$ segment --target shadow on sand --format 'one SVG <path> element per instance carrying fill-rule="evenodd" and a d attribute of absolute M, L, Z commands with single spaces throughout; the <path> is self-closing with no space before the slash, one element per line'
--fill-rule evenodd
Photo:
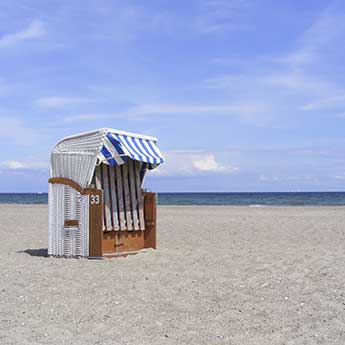
<path fill-rule="evenodd" d="M 25 253 L 31 256 L 46 257 L 48 257 L 48 249 L 46 248 L 40 248 L 38 249 L 27 249 L 23 251 L 18 251 L 18 253 Z"/>

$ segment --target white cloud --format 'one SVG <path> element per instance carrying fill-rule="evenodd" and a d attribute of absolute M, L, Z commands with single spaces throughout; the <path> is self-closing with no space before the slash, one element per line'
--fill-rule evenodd
<path fill-rule="evenodd" d="M 186 114 L 191 115 L 209 114 L 214 115 L 221 115 L 248 114 L 252 113 L 261 112 L 262 108 L 258 106 L 247 103 L 239 104 L 241 103 L 235 103 L 233 104 L 214 105 L 206 104 L 195 105 L 187 104 L 163 104 L 141 105 L 132 108 L 127 111 L 127 116 L 135 116 L 164 115 L 162 114 L 182 115 Z"/>
<path fill-rule="evenodd" d="M 11 115 L 3 116 L 0 115 L 0 124 L 1 122 L 0 131 L 0 141 L 2 145 L 14 142 L 16 144 L 20 146 L 30 146 L 38 139 L 37 135 L 37 131 L 32 128 L 28 127 L 23 121 L 14 117 L 8 117 Z"/>
<path fill-rule="evenodd" d="M 272 175 L 274 176 L 268 176 L 264 174 L 260 174 L 259 179 L 259 181 L 263 182 L 272 181 L 278 181 L 280 180 L 279 177 Z"/>
<path fill-rule="evenodd" d="M 109 2 L 106 4 L 97 3 L 94 9 L 96 11 L 106 19 L 112 17 L 111 24 L 106 20 L 104 22 L 105 31 L 100 30 L 97 22 L 89 24 L 94 25 L 94 29 L 90 36 L 99 39 L 109 39 L 112 41 L 116 40 L 119 44 L 124 43 L 126 44 L 141 35 L 149 33 L 159 35 L 169 33 L 176 34 L 176 31 L 180 25 L 180 17 L 168 11 L 156 10 L 148 4 L 142 5 L 131 5 L 127 4 L 122 6 L 116 3 Z"/>
<path fill-rule="evenodd" d="M 223 74 L 204 80 L 203 87 L 210 89 L 226 90 L 235 93 L 240 94 L 243 92 L 247 94 L 251 94 L 252 90 L 257 91 L 253 94 L 256 94 L 263 90 L 270 88 L 269 97 L 272 93 L 272 87 L 276 92 L 278 86 L 281 90 L 294 91 L 292 92 L 314 95 L 321 95 L 332 90 L 332 91 L 336 89 L 333 84 L 325 80 L 298 71 L 292 70 L 286 65 L 281 65 L 271 68 L 269 73 L 266 71 L 261 71 L 261 69 L 265 69 L 265 61 L 258 61 L 252 64 L 257 64 L 258 71 L 240 74 Z M 260 65 L 264 63 L 264 67 Z"/>
<path fill-rule="evenodd" d="M 344 35 L 345 28 L 344 15 L 340 13 L 336 13 L 331 7 L 325 10 L 303 34 L 300 39 L 300 47 L 285 57 L 285 62 L 290 65 L 291 68 L 295 69 L 301 69 L 308 65 L 319 62 L 325 54 L 325 49 L 335 47 L 338 49 L 338 45 L 332 44 L 342 40 L 341 39 Z"/>
<path fill-rule="evenodd" d="M 251 27 L 247 24 L 248 20 L 243 20 L 243 16 L 247 14 L 250 5 L 249 1 L 245 0 L 205 0 L 200 3 L 201 4 L 199 13 L 194 19 L 194 26 L 197 31 L 205 34 L 220 33 L 229 30 L 247 29 Z"/>
<path fill-rule="evenodd" d="M 61 97 L 55 96 L 53 97 L 45 97 L 37 99 L 35 102 L 36 105 L 42 108 L 59 108 L 67 106 L 75 105 L 84 103 L 91 102 L 91 100 L 87 98 L 77 97 Z"/>
<path fill-rule="evenodd" d="M 170 35 L 176 37 L 176 35 L 183 35 L 216 34 L 235 29 L 246 29 L 249 27 L 246 20 L 243 20 L 243 16 L 246 16 L 250 8 L 250 1 L 246 0 L 197 0 L 192 12 L 186 11 L 180 12 L 158 8 L 147 3 L 144 5 L 130 5 L 120 6 L 117 3 L 97 4 L 94 10 L 106 18 L 112 16 L 113 19 L 106 33 L 100 33 L 94 30 L 93 36 L 99 38 L 115 40 L 119 42 L 127 42 L 136 38 L 141 35 L 148 33 L 156 35 Z"/>
<path fill-rule="evenodd" d="M 305 110 L 311 110 L 328 109 L 340 107 L 344 107 L 345 105 L 345 93 L 341 95 L 332 96 L 327 98 L 326 98 L 304 105 L 303 108 Z"/>
<path fill-rule="evenodd" d="M 314 100 L 303 105 L 302 110 L 318 110 L 326 108 L 329 109 L 334 107 L 345 106 L 345 92 L 342 86 L 332 80 L 333 75 L 331 73 L 323 74 L 322 71 L 325 63 L 331 65 L 332 54 L 338 51 L 338 42 L 342 41 L 345 37 L 345 16 L 330 7 L 317 18 L 317 19 L 303 34 L 299 41 L 299 47 L 284 57 L 280 57 L 280 61 L 287 69 L 285 72 L 279 73 L 271 81 L 277 85 L 283 86 L 303 93 Z"/>
<path fill-rule="evenodd" d="M 262 182 L 269 181 L 269 177 L 268 177 L 264 174 L 260 174 L 259 179 L 259 181 L 264 181 Z"/>
<path fill-rule="evenodd" d="M 25 160 L 15 160 L 17 159 L 9 160 L 5 160 L 1 162 L 0 163 L 0 168 L 3 170 L 19 170 L 23 169 L 38 170 L 48 170 L 49 166 L 49 160 L 39 159 L 36 157 L 30 156 L 25 158 Z"/>
<path fill-rule="evenodd" d="M 209 78 L 203 81 L 203 87 L 210 89 L 233 89 L 238 88 L 239 84 L 241 84 L 245 82 L 247 82 L 247 76 L 243 74 L 242 75 L 238 74 L 223 74 L 210 78 Z"/>
<path fill-rule="evenodd" d="M 27 166 L 23 163 L 18 161 L 12 160 L 6 160 L 1 163 L 1 166 L 6 169 L 14 170 L 26 168 Z"/>
<path fill-rule="evenodd" d="M 299 72 L 286 71 L 272 74 L 262 78 L 262 82 L 273 86 L 277 86 L 283 88 L 300 93 L 302 92 L 305 94 L 317 95 L 322 93 L 328 90 L 332 87 L 327 81 L 317 79 Z"/>
<path fill-rule="evenodd" d="M 227 104 L 220 105 L 206 104 L 168 104 L 164 103 L 158 104 L 145 104 L 132 107 L 124 111 L 119 111 L 118 113 L 100 114 L 95 113 L 74 115 L 65 117 L 63 122 L 68 123 L 88 121 L 100 119 L 119 119 L 123 118 L 130 119 L 142 119 L 160 115 L 175 116 L 189 115 L 190 116 L 210 115 L 215 116 L 232 116 L 247 117 L 253 114 L 265 112 L 266 108 L 261 104 L 251 104 L 248 102 L 243 102 L 243 104 L 239 103 Z M 42 103 L 46 105 L 46 101 Z"/>
<path fill-rule="evenodd" d="M 226 95 L 240 99 L 244 99 L 253 104 L 257 104 L 259 99 L 266 107 L 266 112 L 262 111 L 260 115 L 265 116 L 270 120 L 279 119 L 296 114 L 301 110 L 317 111 L 322 109 L 335 110 L 335 115 L 345 112 L 345 89 L 339 81 L 341 73 L 337 73 L 338 62 L 331 64 L 332 59 L 339 55 L 339 44 L 345 37 L 345 16 L 330 7 L 320 15 L 299 38 L 295 48 L 279 56 L 264 56 L 251 58 L 242 62 L 238 69 L 243 72 L 236 74 L 226 73 L 209 78 L 204 81 L 203 87 L 221 91 Z M 229 68 L 232 72 L 235 66 L 239 66 L 238 61 L 229 59 Z M 218 58 L 212 62 L 223 64 L 224 71 L 224 61 L 227 62 L 226 58 Z"/>
<path fill-rule="evenodd" d="M 170 151 L 162 153 L 166 160 L 164 164 L 153 171 L 154 174 L 162 176 L 173 176 L 177 175 L 184 176 L 203 175 L 208 174 L 232 174 L 239 171 L 239 167 L 221 162 L 214 153 L 199 151 Z"/>
<path fill-rule="evenodd" d="M 5 35 L 0 38 L 0 47 L 4 47 L 14 45 L 18 43 L 23 41 L 36 39 L 41 37 L 44 36 L 45 32 L 44 24 L 39 20 L 35 20 L 25 29 L 21 31 L 19 31 L 15 33 Z"/>
<path fill-rule="evenodd" d="M 238 170 L 237 168 L 231 167 L 226 167 L 217 162 L 215 156 L 212 154 L 207 154 L 202 156 L 198 156 L 194 158 L 192 158 L 192 163 L 195 169 L 202 172 L 232 172 Z"/>
<path fill-rule="evenodd" d="M 97 120 L 101 119 L 105 119 L 110 117 L 110 115 L 100 114 L 79 114 L 81 115 L 69 116 L 64 118 L 63 120 L 65 123 L 69 123 L 89 121 Z"/>

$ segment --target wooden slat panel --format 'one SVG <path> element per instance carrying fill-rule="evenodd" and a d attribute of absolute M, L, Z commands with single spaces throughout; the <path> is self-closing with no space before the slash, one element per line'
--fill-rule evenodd
<path fill-rule="evenodd" d="M 101 168 L 100 166 L 96 166 L 95 171 L 95 175 L 94 173 L 96 188 L 100 190 L 101 188 L 102 190 L 101 175 Z"/>
<path fill-rule="evenodd" d="M 135 162 L 133 160 L 129 160 L 127 164 L 128 164 L 129 174 L 130 195 L 131 201 L 131 207 L 132 215 L 134 230 L 138 230 L 140 229 L 139 225 L 138 210 L 138 205 L 136 189 L 134 166 Z"/>
<path fill-rule="evenodd" d="M 119 217 L 117 204 L 116 181 L 115 167 L 109 167 L 110 177 L 110 191 L 111 195 L 112 211 L 112 218 L 113 226 L 114 230 L 119 230 Z"/>
<path fill-rule="evenodd" d="M 141 188 L 140 169 L 141 162 L 135 162 L 134 166 L 136 189 L 138 203 L 139 215 L 139 220 L 140 230 L 145 230 L 144 210 L 144 199 L 143 192 Z"/>
<path fill-rule="evenodd" d="M 102 190 L 86 189 L 84 194 L 89 194 L 89 255 L 91 257 L 102 257 L 102 244 L 103 234 L 102 225 L 103 211 L 102 194 Z"/>
<path fill-rule="evenodd" d="M 129 230 L 129 231 L 133 230 L 133 226 L 131 210 L 130 196 L 128 176 L 128 169 L 127 164 L 123 164 L 121 167 L 122 172 L 122 176 L 124 196 L 125 206 L 126 220 L 127 230 Z"/>
<path fill-rule="evenodd" d="M 101 166 L 96 166 L 94 175 L 95 179 L 96 188 L 99 190 L 102 190 L 102 179 L 101 170 Z M 105 216 L 103 211 L 102 222 L 102 227 L 104 231 L 105 229 Z"/>
<path fill-rule="evenodd" d="M 156 202 L 156 193 L 146 192 L 144 194 L 144 202 L 145 222 L 145 226 L 146 228 L 144 232 L 145 244 L 145 248 L 152 248 L 156 249 L 156 221 L 157 217 Z"/>
<path fill-rule="evenodd" d="M 104 202 L 105 222 L 105 226 L 107 231 L 111 231 L 112 229 L 111 216 L 111 203 L 110 198 L 109 177 L 109 166 L 106 164 L 102 164 L 102 181 L 104 197 Z"/>
<path fill-rule="evenodd" d="M 120 229 L 123 231 L 127 229 L 126 227 L 125 220 L 125 213 L 123 195 L 123 185 L 122 180 L 121 167 L 117 166 L 115 169 L 116 173 L 117 196 L 118 200 L 118 208 L 120 225 Z"/>

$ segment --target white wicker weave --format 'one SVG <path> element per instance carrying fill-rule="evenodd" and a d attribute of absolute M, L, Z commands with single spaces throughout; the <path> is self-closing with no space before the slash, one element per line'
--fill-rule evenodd
<path fill-rule="evenodd" d="M 89 230 L 88 225 L 89 219 L 88 215 L 89 199 L 88 195 L 82 195 L 71 187 L 59 184 L 50 184 L 49 191 L 49 229 L 48 254 L 54 256 L 81 257 L 88 256 L 89 250 Z M 79 226 L 65 226 L 65 220 L 78 220 Z"/>

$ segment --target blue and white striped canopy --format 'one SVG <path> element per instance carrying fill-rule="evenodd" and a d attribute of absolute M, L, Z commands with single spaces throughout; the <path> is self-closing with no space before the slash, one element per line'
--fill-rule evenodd
<path fill-rule="evenodd" d="M 165 161 L 157 146 L 156 141 L 154 138 L 145 137 L 137 135 L 129 135 L 122 133 L 108 132 L 105 137 L 103 146 L 100 155 L 104 157 L 103 161 L 107 161 L 112 166 L 116 166 L 124 164 L 128 159 L 128 158 L 146 163 L 147 169 L 152 169 Z"/>

